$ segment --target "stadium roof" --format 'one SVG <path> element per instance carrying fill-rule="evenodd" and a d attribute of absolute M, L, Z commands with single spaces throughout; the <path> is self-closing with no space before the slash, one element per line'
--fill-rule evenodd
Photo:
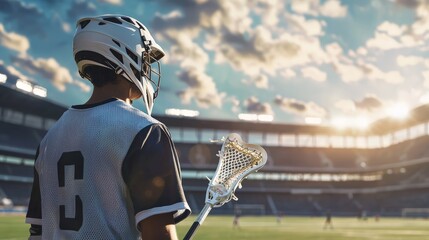
<path fill-rule="evenodd" d="M 47 99 L 36 96 L 19 90 L 13 87 L 5 85 L 0 85 L 0 107 L 7 108 L 23 112 L 24 113 L 31 114 L 53 119 L 58 119 L 68 107 L 50 101 Z"/>
<path fill-rule="evenodd" d="M 372 123 L 370 129 L 371 133 L 379 134 L 383 134 L 394 131 L 402 129 L 422 123 L 428 122 L 429 118 L 429 103 L 415 108 L 410 111 L 408 118 L 399 120 L 391 118 L 383 118 L 379 120 Z"/>
<path fill-rule="evenodd" d="M 250 131 L 283 134 L 321 134 L 330 135 L 334 134 L 343 135 L 357 135 L 384 134 L 429 121 L 429 104 L 417 107 L 411 111 L 408 118 L 403 120 L 399 120 L 390 118 L 383 118 L 371 124 L 369 129 L 365 130 L 353 129 L 345 129 L 341 130 L 326 126 L 289 124 L 236 121 L 216 120 L 195 118 L 177 117 L 157 115 L 154 117 L 170 127 L 202 129 L 210 129 L 232 131 L 241 131 L 246 132 Z M 47 118 L 58 119 L 68 107 L 51 101 L 19 90 L 12 86 L 4 85 L 0 85 L 0 107 L 12 109 L 26 113 L 42 116 Z"/>
<path fill-rule="evenodd" d="M 249 131 L 273 133 L 285 133 L 294 134 L 298 133 L 305 134 L 327 134 L 332 133 L 333 129 L 329 127 L 319 126 L 306 125 L 288 124 L 266 123 L 256 122 L 234 121 L 230 121 L 214 120 L 194 118 L 163 116 L 156 116 L 156 118 L 165 124 L 169 127 L 176 127 L 183 128 L 190 127 L 198 129 L 215 129 L 219 130 L 240 131 Z"/>

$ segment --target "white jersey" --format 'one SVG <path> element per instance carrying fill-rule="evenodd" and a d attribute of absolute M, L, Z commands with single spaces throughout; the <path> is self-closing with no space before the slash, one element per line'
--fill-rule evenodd
<path fill-rule="evenodd" d="M 99 104 L 74 106 L 67 110 L 41 141 L 35 163 L 35 173 L 32 193 L 26 220 L 27 224 L 42 225 L 42 239 L 139 239 L 137 224 L 142 220 L 153 215 L 172 212 L 177 223 L 189 215 L 190 211 L 183 192 L 180 169 L 176 151 L 166 128 L 163 124 L 121 100 L 111 99 Z"/>

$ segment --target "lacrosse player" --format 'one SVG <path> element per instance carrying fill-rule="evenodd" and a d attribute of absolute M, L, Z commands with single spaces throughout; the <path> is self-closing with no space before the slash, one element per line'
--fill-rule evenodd
<path fill-rule="evenodd" d="M 34 182 L 25 223 L 31 224 L 29 239 L 177 239 L 175 224 L 187 217 L 190 213 L 190 209 L 186 201 L 182 186 L 180 167 L 176 151 L 166 126 L 150 116 L 155 98 L 157 97 L 160 83 L 159 60 L 165 55 L 164 51 L 154 40 L 146 27 L 138 21 L 128 16 L 112 15 L 104 15 L 80 19 L 77 23 L 73 44 L 73 53 L 80 75 L 90 81 L 94 86 L 92 94 L 86 104 L 71 106 L 48 132 L 39 145 L 35 162 Z M 132 101 L 142 97 L 147 114 L 131 106 Z"/>

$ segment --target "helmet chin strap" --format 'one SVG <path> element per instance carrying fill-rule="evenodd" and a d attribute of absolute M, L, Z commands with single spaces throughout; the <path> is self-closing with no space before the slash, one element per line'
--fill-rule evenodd
<path fill-rule="evenodd" d="M 145 77 L 141 75 L 141 79 L 142 80 L 137 83 L 133 82 L 126 71 L 125 71 L 119 66 L 114 67 L 108 61 L 107 64 L 108 65 L 114 70 L 116 74 L 121 75 L 129 81 L 134 84 L 135 84 L 142 94 L 142 99 L 148 115 L 151 115 L 152 110 L 153 106 L 153 90 L 150 84 L 143 84 L 143 81 L 147 81 Z M 150 89 L 152 89 L 152 93 L 151 94 Z M 132 103 L 132 100 L 129 102 Z"/>
<path fill-rule="evenodd" d="M 151 115 L 152 110 L 153 106 L 153 93 L 151 93 L 151 88 L 150 84 L 143 84 L 142 81 L 148 81 L 145 79 L 146 78 L 142 76 L 141 82 L 138 82 L 138 84 L 135 84 L 142 94 L 142 99 L 146 108 L 148 115 Z"/>

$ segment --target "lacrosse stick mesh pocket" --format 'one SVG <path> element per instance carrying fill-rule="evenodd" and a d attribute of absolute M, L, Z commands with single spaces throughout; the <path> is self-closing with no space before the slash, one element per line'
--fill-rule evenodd
<path fill-rule="evenodd" d="M 225 141 L 222 150 L 219 152 L 220 162 L 212 180 L 210 181 L 206 196 L 206 202 L 218 207 L 231 200 L 231 198 L 236 199 L 234 192 L 237 187 L 246 176 L 262 167 L 266 161 L 266 153 L 262 148 L 256 145 L 242 144 L 240 136 L 234 137 L 229 136 Z"/>

